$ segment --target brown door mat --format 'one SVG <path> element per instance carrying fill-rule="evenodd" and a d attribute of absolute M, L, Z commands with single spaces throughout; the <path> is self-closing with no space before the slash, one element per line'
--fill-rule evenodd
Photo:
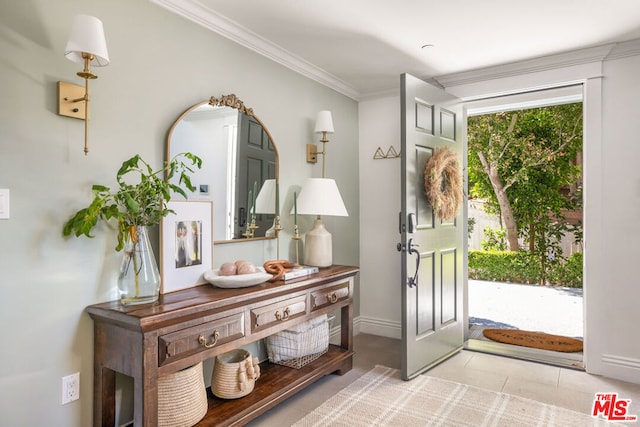
<path fill-rule="evenodd" d="M 579 352 L 583 350 L 583 342 L 578 339 L 563 336 L 547 334 L 546 333 L 506 329 L 483 329 L 483 336 L 498 342 L 528 347 L 554 351 L 561 352 Z"/>

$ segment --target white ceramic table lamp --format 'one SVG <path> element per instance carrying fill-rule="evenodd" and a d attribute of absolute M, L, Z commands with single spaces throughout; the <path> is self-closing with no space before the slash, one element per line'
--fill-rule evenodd
<path fill-rule="evenodd" d="M 304 264 L 309 266 L 326 267 L 332 265 L 332 237 L 325 227 L 321 215 L 340 216 L 349 216 L 335 181 L 327 178 L 309 178 L 305 183 L 297 199 L 297 214 L 317 215 L 313 228 L 305 235 L 304 258 Z"/>

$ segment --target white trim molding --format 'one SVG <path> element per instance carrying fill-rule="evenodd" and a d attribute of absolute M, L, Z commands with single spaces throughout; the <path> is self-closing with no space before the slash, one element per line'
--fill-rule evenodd
<path fill-rule="evenodd" d="M 628 367 L 640 370 L 640 359 L 633 358 L 614 355 L 608 354 L 603 354 L 601 359 L 603 363 L 608 363 L 613 365 L 617 365 L 623 367 Z"/>
<path fill-rule="evenodd" d="M 401 323 L 399 322 L 376 318 L 372 317 L 360 316 L 357 319 L 357 329 L 358 333 L 363 333 L 397 339 L 401 339 Z M 354 323 L 354 330 L 356 330 L 355 325 L 355 320 Z"/>
<path fill-rule="evenodd" d="M 298 73 L 334 90 L 356 101 L 360 99 L 358 91 L 348 84 L 331 74 L 262 37 L 248 29 L 205 6 L 196 0 L 149 0 L 153 3 L 208 29 Z"/>
<path fill-rule="evenodd" d="M 340 345 L 341 341 L 341 327 L 340 322 L 333 322 L 336 324 L 330 328 L 329 335 L 329 339 L 330 343 L 336 345 Z M 361 331 L 361 317 L 355 317 L 353 321 L 352 332 L 354 336 L 359 334 L 364 331 Z"/>
<path fill-rule="evenodd" d="M 640 359 L 628 357 L 609 354 L 602 354 L 601 359 L 603 366 L 603 370 L 602 374 L 608 377 L 615 378 L 624 381 L 640 384 Z"/>
<path fill-rule="evenodd" d="M 510 63 L 492 67 L 440 76 L 434 79 L 445 88 L 449 88 L 453 86 L 466 85 L 481 82 L 488 80 L 500 79 L 558 69 L 558 68 L 573 67 L 603 61 L 612 51 L 616 45 L 614 44 L 606 45 L 578 50 L 569 52 Z"/>
<path fill-rule="evenodd" d="M 603 76 L 603 63 L 611 54 L 618 45 L 610 44 L 559 54 L 466 72 L 453 74 L 436 78 L 437 82 L 444 87 L 446 91 L 465 101 L 471 101 L 491 97 L 538 91 L 556 87 L 583 83 L 586 79 L 599 78 Z"/>
<path fill-rule="evenodd" d="M 630 41 L 617 44 L 614 47 L 606 58 L 606 60 L 611 60 L 634 56 L 640 55 L 640 39 Z"/>
<path fill-rule="evenodd" d="M 397 339 L 401 339 L 401 325 L 399 322 L 395 322 L 382 319 L 360 316 L 354 318 L 353 325 L 353 336 L 363 333 Z M 341 330 L 339 323 L 337 325 L 331 328 L 329 334 L 331 344 L 339 344 L 341 336 L 340 332 Z"/>

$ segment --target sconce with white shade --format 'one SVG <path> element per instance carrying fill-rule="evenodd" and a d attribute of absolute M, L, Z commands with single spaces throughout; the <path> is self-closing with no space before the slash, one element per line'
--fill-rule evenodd
<path fill-rule="evenodd" d="M 60 81 L 58 83 L 58 114 L 64 116 L 85 120 L 85 138 L 84 151 L 86 156 L 88 152 L 88 132 L 89 110 L 89 80 L 98 78 L 91 70 L 91 66 L 101 67 L 109 64 L 109 59 L 103 25 L 98 18 L 86 15 L 77 15 L 74 19 L 65 52 L 65 57 L 74 62 L 83 64 L 84 69 L 76 74 L 85 79 L 85 87 Z"/>
<path fill-rule="evenodd" d="M 349 216 L 335 181 L 336 180 L 324 178 L 309 178 L 304 184 L 296 202 L 297 214 L 317 215 L 313 228 L 305 234 L 304 261 L 305 265 L 320 267 L 327 267 L 332 265 L 332 237 L 325 227 L 321 215 L 336 216 Z"/>
<path fill-rule="evenodd" d="M 269 214 L 274 215 L 274 219 L 273 226 L 265 232 L 265 237 L 277 237 L 278 233 L 281 229 L 279 222 L 279 189 L 275 179 L 266 179 L 256 198 L 255 205 L 255 213 L 264 214 Z"/>
<path fill-rule="evenodd" d="M 320 141 L 324 145 L 321 152 L 317 152 L 317 145 L 313 144 L 307 144 L 307 163 L 317 163 L 317 156 L 322 154 L 322 177 L 325 178 L 325 166 L 326 144 L 328 142 L 327 135 L 334 132 L 334 129 L 331 111 L 324 110 L 317 113 L 316 122 L 314 132 L 323 134 Z"/>

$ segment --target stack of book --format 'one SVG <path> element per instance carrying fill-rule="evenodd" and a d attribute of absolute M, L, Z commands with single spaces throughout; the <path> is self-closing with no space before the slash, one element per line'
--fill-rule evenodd
<path fill-rule="evenodd" d="M 299 266 L 285 273 L 283 279 L 285 282 L 288 281 L 306 277 L 319 272 L 319 268 L 317 267 L 303 266 Z"/>

